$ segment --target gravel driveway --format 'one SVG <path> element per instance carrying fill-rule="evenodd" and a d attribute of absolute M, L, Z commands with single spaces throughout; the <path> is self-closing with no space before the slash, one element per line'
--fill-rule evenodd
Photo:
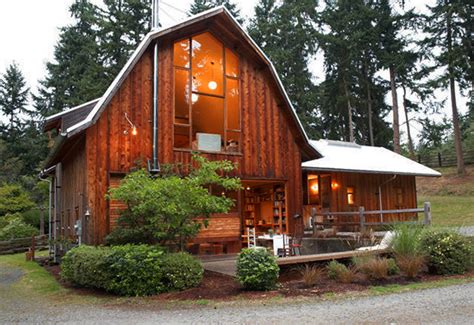
<path fill-rule="evenodd" d="M 280 305 L 249 307 L 234 306 L 216 307 L 202 307 L 168 310 L 151 310 L 147 307 L 138 309 L 129 306 L 115 307 L 59 304 L 54 307 L 46 301 L 38 302 L 13 301 L 14 298 L 4 295 L 0 296 L 0 323 L 55 323 L 60 322 L 102 324 L 138 324 L 143 323 L 178 324 L 251 323 L 279 324 L 292 322 L 296 323 L 329 324 L 429 324 L 472 324 L 474 320 L 474 283 L 381 296 L 351 298 L 331 301 L 319 301 Z"/>

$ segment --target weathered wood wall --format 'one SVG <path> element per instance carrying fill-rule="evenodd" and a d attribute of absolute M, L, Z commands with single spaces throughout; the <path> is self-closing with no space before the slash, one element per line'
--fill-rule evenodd
<path fill-rule="evenodd" d="M 100 243 L 110 230 L 111 219 L 116 217 L 111 211 L 111 205 L 104 197 L 111 184 L 110 173 L 128 173 L 138 159 L 144 164 L 152 156 L 152 59 L 151 52 L 147 51 L 134 68 L 97 122 L 86 131 L 87 151 L 87 185 L 89 189 L 88 202 L 94 221 L 94 243 Z M 235 174 L 243 179 L 279 180 L 287 182 L 288 216 L 302 212 L 301 154 L 295 135 L 297 131 L 294 125 L 289 122 L 287 108 L 282 106 L 283 101 L 266 69 L 240 53 L 241 86 L 242 149 L 240 154 L 204 154 L 208 159 L 227 159 L 239 165 Z M 159 102 L 158 125 L 158 156 L 160 163 L 189 163 L 191 159 L 191 152 L 173 148 L 174 92 L 172 39 L 159 43 Z M 137 127 L 139 135 L 124 134 L 124 130 L 131 130 L 124 116 L 125 112 Z M 236 236 L 240 236 L 240 225 L 235 227 L 234 232 Z M 217 229 L 214 234 L 207 230 L 207 236 L 220 236 Z"/>
<path fill-rule="evenodd" d="M 59 215 L 60 213 L 59 233 L 62 238 L 75 238 L 76 236 L 74 228 L 75 222 L 81 218 L 85 213 L 86 193 L 86 169 L 85 140 L 83 136 L 79 141 L 75 143 L 69 148 L 62 161 L 61 168 L 60 208 Z"/>
<path fill-rule="evenodd" d="M 398 175 L 394 180 L 392 175 L 354 173 L 333 173 L 323 173 L 331 175 L 331 181 L 338 184 L 338 189 L 331 189 L 331 204 L 329 210 L 334 212 L 351 211 L 357 211 L 361 205 L 367 210 L 379 210 L 379 187 L 381 184 L 382 202 L 382 206 L 383 210 L 401 209 L 417 208 L 416 184 L 414 176 Z M 383 220 L 387 222 L 401 220 L 405 220 L 411 215 L 386 214 Z M 346 187 L 352 187 L 355 191 L 355 204 L 348 205 Z M 366 216 L 366 222 L 374 222 L 379 221 L 379 215 Z M 400 205 L 397 196 L 397 190 L 402 190 L 402 201 Z M 350 218 L 344 216 L 344 220 L 358 221 L 358 217 Z M 309 206 L 304 208 L 306 217 L 310 213 Z"/>
<path fill-rule="evenodd" d="M 108 189 L 111 185 L 111 174 L 128 172 L 134 167 L 138 165 L 144 166 L 152 153 L 152 66 L 151 55 L 148 50 L 142 57 L 128 76 L 99 119 L 95 124 L 86 130 L 87 183 L 88 189 L 88 204 L 91 214 L 91 226 L 94 230 L 90 243 L 101 243 L 110 230 L 111 222 L 110 218 L 116 218 L 116 212 L 111 210 L 111 203 L 105 197 Z M 132 135 L 130 126 L 124 114 L 136 125 L 138 133 L 136 136 Z"/>

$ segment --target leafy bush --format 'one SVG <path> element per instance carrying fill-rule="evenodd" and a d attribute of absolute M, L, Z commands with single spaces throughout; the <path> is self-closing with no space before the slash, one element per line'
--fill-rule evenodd
<path fill-rule="evenodd" d="M 119 187 L 110 189 L 110 197 L 125 203 L 128 208 L 121 213 L 117 228 L 138 229 L 144 234 L 152 235 L 152 243 L 156 242 L 164 246 L 166 245 L 177 247 L 182 251 L 189 240 L 197 235 L 203 225 L 207 228 L 209 216 L 213 213 L 227 213 L 235 203 L 231 198 L 225 195 L 213 195 L 209 190 L 210 185 L 218 186 L 225 191 L 235 191 L 241 188 L 240 179 L 226 176 L 236 167 L 231 161 L 210 161 L 203 157 L 194 154 L 193 163 L 188 166 L 190 171 L 185 177 L 166 173 L 152 179 L 146 170 L 139 170 L 131 173 L 124 178 Z M 121 241 L 128 238 L 136 239 L 135 234 L 126 231 L 119 234 L 128 236 L 119 237 Z M 146 236 L 139 241 L 149 238 Z"/>
<path fill-rule="evenodd" d="M 321 268 L 314 265 L 310 266 L 311 265 L 305 265 L 305 267 L 300 270 L 301 275 L 302 273 L 303 281 L 307 287 L 312 287 L 321 282 L 322 278 L 324 274 L 324 269 Z"/>
<path fill-rule="evenodd" d="M 6 184 L 0 187 L 0 216 L 13 213 L 26 211 L 34 207 L 34 203 L 31 199 L 28 194 L 21 186 L 14 184 Z"/>
<path fill-rule="evenodd" d="M 473 251 L 471 244 L 468 239 L 456 233 L 449 231 L 431 231 L 426 233 L 422 240 L 422 248 L 426 251 L 428 267 L 431 272 L 439 274 L 460 274 L 465 272 L 470 267 Z"/>
<path fill-rule="evenodd" d="M 388 267 L 388 274 L 391 275 L 396 275 L 400 273 L 400 269 L 397 264 L 395 260 L 396 259 L 390 258 L 387 259 Z"/>
<path fill-rule="evenodd" d="M 130 245 L 106 247 L 95 247 L 82 245 L 68 251 L 62 259 L 61 270 L 61 276 L 75 285 L 86 287 L 100 288 L 116 294 L 129 296 L 150 295 L 172 290 L 182 290 L 199 284 L 202 278 L 203 270 L 199 262 L 188 254 L 176 254 L 166 255 L 162 249 L 156 246 L 142 245 Z"/>
<path fill-rule="evenodd" d="M 139 296 L 156 294 L 166 290 L 163 280 L 163 273 L 162 269 L 163 263 L 163 250 L 154 246 L 142 245 L 129 245 L 117 246 L 112 247 L 112 254 L 107 255 L 105 262 L 108 267 L 108 271 L 111 276 L 105 287 L 106 290 L 120 295 L 133 296 Z"/>
<path fill-rule="evenodd" d="M 164 282 L 166 283 L 168 290 L 183 290 L 189 288 L 198 286 L 202 280 L 204 270 L 200 262 L 188 253 L 176 253 L 165 255 L 163 261 L 163 268 Z"/>
<path fill-rule="evenodd" d="M 243 249 L 239 255 L 237 261 L 237 276 L 240 283 L 246 288 L 252 290 L 269 290 L 274 288 L 279 275 L 279 268 L 276 261 L 276 258 L 266 250 L 262 249 Z"/>
<path fill-rule="evenodd" d="M 112 249 L 105 247 L 97 247 L 82 245 L 71 249 L 62 257 L 61 264 L 61 277 L 78 286 L 85 287 L 105 289 L 106 285 L 110 280 L 110 275 L 106 261 L 106 257 L 112 253 Z"/>
<path fill-rule="evenodd" d="M 149 232 L 142 228 L 135 228 L 115 227 L 107 237 L 106 235 L 105 242 L 108 245 L 114 245 L 137 244 L 149 244 L 154 242 L 153 235 Z"/>
<path fill-rule="evenodd" d="M 0 240 L 9 240 L 17 238 L 21 238 L 30 237 L 34 235 L 38 235 L 39 233 L 38 229 L 35 228 L 28 224 L 24 223 L 20 215 L 18 213 L 11 215 L 7 215 L 3 217 L 3 226 L 0 230 Z"/>
<path fill-rule="evenodd" d="M 334 260 L 327 265 L 327 269 L 328 277 L 335 280 L 345 283 L 349 283 L 354 281 L 356 275 L 356 271 L 354 269 L 350 268 L 343 264 Z"/>
<path fill-rule="evenodd" d="M 383 258 L 374 256 L 368 256 L 365 258 L 361 258 L 355 259 L 355 264 L 356 268 L 366 275 L 371 279 L 375 279 L 378 280 L 387 278 L 389 274 L 389 263 L 387 258 Z"/>

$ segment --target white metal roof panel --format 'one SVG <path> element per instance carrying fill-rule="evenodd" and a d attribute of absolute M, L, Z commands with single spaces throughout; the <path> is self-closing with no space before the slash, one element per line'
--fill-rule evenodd
<path fill-rule="evenodd" d="M 329 171 L 356 172 L 387 174 L 393 174 L 423 176 L 432 176 L 436 177 L 441 176 L 441 173 L 387 149 L 380 147 L 365 146 L 347 142 L 327 140 L 312 141 L 309 142 L 324 157 L 302 163 L 302 168 L 308 170 Z"/>

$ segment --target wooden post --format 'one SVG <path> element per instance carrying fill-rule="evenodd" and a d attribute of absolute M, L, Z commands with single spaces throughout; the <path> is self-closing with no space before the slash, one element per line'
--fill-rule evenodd
<path fill-rule="evenodd" d="M 441 167 L 442 167 L 442 159 L 441 154 L 442 153 L 438 152 L 438 166 Z"/>
<path fill-rule="evenodd" d="M 430 202 L 424 202 L 424 225 L 431 225 L 432 219 L 431 210 L 431 206 Z"/>
<path fill-rule="evenodd" d="M 45 208 L 44 207 L 40 207 L 40 235 L 44 235 L 44 212 Z"/>
<path fill-rule="evenodd" d="M 360 228 L 360 232 L 366 231 L 365 230 L 365 216 L 364 211 L 365 213 L 365 208 L 362 206 L 359 207 Z"/>

